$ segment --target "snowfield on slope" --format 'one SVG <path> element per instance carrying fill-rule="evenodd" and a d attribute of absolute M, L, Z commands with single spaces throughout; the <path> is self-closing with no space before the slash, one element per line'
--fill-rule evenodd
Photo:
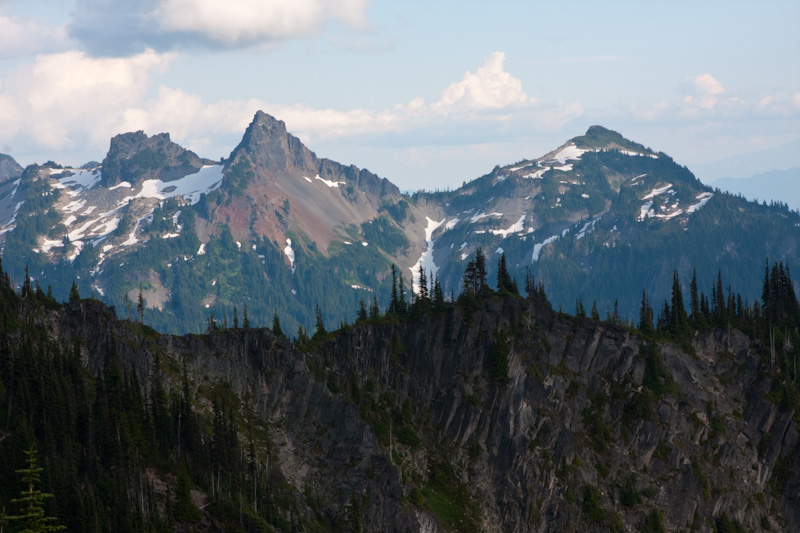
<path fill-rule="evenodd" d="M 193 205 L 200 201 L 201 194 L 207 194 L 220 187 L 223 179 L 223 165 L 206 165 L 197 172 L 186 176 L 177 180 L 165 182 L 157 179 L 144 180 L 140 192 L 131 198 L 147 198 L 166 199 L 181 196 Z"/>
<path fill-rule="evenodd" d="M 434 246 L 432 235 L 436 229 L 446 222 L 446 217 L 440 221 L 436 221 L 426 216 L 427 222 L 427 226 L 425 230 L 425 239 L 427 247 L 418 260 L 414 265 L 410 267 L 412 278 L 412 289 L 414 293 L 419 294 L 420 290 L 420 266 L 432 280 L 438 271 L 438 267 L 434 262 L 433 254 Z"/>
<path fill-rule="evenodd" d="M 569 144 L 560 150 L 552 159 L 559 161 L 561 165 L 565 165 L 568 160 L 579 160 L 583 154 L 590 150 L 578 148 L 575 144 Z"/>
<path fill-rule="evenodd" d="M 687 210 L 688 213 L 693 213 L 697 211 L 705 205 L 714 195 L 713 193 L 709 192 L 704 192 L 699 194 L 695 197 L 699 202 L 690 206 Z"/>

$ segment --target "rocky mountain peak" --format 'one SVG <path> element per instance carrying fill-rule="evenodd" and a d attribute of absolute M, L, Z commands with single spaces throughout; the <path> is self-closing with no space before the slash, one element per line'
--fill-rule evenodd
<path fill-rule="evenodd" d="M 170 181 L 195 172 L 203 166 L 214 162 L 199 157 L 193 152 L 171 141 L 169 133 L 161 133 L 148 137 L 142 130 L 116 135 L 111 139 L 109 151 L 102 164 L 102 183 L 106 186 L 112 186 L 126 181 L 134 185 L 146 179 L 160 179 L 164 181 Z"/>
<path fill-rule="evenodd" d="M 615 131 L 599 125 L 594 125 L 589 127 L 585 135 L 573 138 L 572 141 L 578 148 L 598 150 L 609 149 L 621 149 L 643 154 L 652 154 L 653 152 L 642 145 L 629 140 L 619 133 Z"/>
<path fill-rule="evenodd" d="M 288 133 L 285 123 L 259 110 L 245 132 L 241 141 L 231 154 L 230 161 L 235 164 L 241 157 L 247 157 L 254 166 L 275 172 L 282 172 L 294 167 L 304 170 L 311 170 L 316 168 L 318 164 L 315 154 L 306 148 L 298 138 Z"/>
<path fill-rule="evenodd" d="M 0 154 L 0 183 L 19 177 L 22 173 L 23 169 L 11 156 L 4 154 Z"/>

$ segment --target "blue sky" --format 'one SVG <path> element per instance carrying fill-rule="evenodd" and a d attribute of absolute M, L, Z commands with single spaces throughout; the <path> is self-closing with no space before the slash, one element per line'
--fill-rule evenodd
<path fill-rule="evenodd" d="M 500 165 L 543 154 L 598 123 L 653 148 L 667 152 L 680 163 L 712 175 L 715 161 L 798 142 L 800 135 L 800 7 L 797 1 L 648 3 L 644 2 L 386 2 L 362 0 L 138 0 L 0 0 L 0 152 L 9 153 L 23 164 L 53 159 L 68 165 L 103 159 L 112 134 L 141 129 L 150 134 L 168 131 L 174 140 L 214 160 L 229 154 L 258 108 L 281 118 L 317 155 L 368 168 L 405 189 L 455 187 Z M 756 165 L 758 172 L 800 164 L 800 155 L 785 158 L 763 157 Z"/>

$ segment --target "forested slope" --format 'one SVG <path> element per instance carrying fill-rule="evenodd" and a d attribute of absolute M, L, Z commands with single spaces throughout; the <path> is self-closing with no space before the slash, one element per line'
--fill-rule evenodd
<path fill-rule="evenodd" d="M 670 302 L 667 316 L 641 328 L 553 312 L 538 283 L 528 280 L 531 297 L 519 297 L 507 278 L 498 292 L 488 288 L 477 256 L 464 280 L 468 289 L 457 303 L 443 302 L 434 284 L 432 294 L 407 302 L 401 291 L 386 312 L 363 309 L 355 323 L 329 333 L 321 323 L 313 335 L 290 340 L 269 329 L 211 326 L 207 335 L 160 336 L 144 324 L 119 319 L 101 302 L 78 299 L 61 305 L 28 281 L 17 295 L 3 274 L 0 281 L 0 500 L 10 515 L 19 512 L 12 500 L 26 487 L 15 470 L 25 468 L 25 450 L 37 445 L 42 490 L 55 495 L 44 503 L 46 514 L 73 531 L 221 530 L 232 531 L 412 531 L 713 530 L 794 530 L 800 525 L 800 461 L 797 382 L 798 310 L 788 273 L 781 265 L 767 266 L 763 307 L 756 315 L 751 307 L 711 305 L 701 291 L 696 314 Z"/>

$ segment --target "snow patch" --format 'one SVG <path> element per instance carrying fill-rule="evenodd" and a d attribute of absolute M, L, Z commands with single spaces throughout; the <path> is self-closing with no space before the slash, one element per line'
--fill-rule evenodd
<path fill-rule="evenodd" d="M 74 200 L 65 206 L 62 211 L 66 213 L 73 213 L 83 208 L 86 204 L 86 200 Z"/>
<path fill-rule="evenodd" d="M 60 189 L 73 188 L 89 189 L 98 184 L 101 178 L 101 174 L 98 169 L 85 170 L 81 169 L 64 169 L 58 174 L 50 176 L 56 178 L 58 182 L 54 187 Z M 69 176 L 63 176 L 64 173 L 69 173 Z"/>
<path fill-rule="evenodd" d="M 568 160 L 580 160 L 582 154 L 590 150 L 579 148 L 573 144 L 569 144 L 562 149 L 555 155 L 553 159 L 559 161 L 562 165 L 566 164 Z"/>
<path fill-rule="evenodd" d="M 206 194 L 220 187 L 223 179 L 223 165 L 206 165 L 197 172 L 177 180 L 166 182 L 157 179 L 145 180 L 140 191 L 133 198 L 147 198 L 166 199 L 181 196 L 193 205 L 199 201 L 202 194 Z"/>
<path fill-rule="evenodd" d="M 295 268 L 295 253 L 292 247 L 292 242 L 290 238 L 286 238 L 286 246 L 283 251 L 290 262 L 291 269 L 294 274 Z"/>
<path fill-rule="evenodd" d="M 205 244 L 203 243 L 202 242 L 196 253 L 197 256 L 203 255 L 206 253 L 205 248 Z"/>
<path fill-rule="evenodd" d="M 524 175 L 523 178 L 534 179 L 543 179 L 543 174 L 552 169 L 550 168 L 552 167 L 545 167 L 535 172 Z"/>
<path fill-rule="evenodd" d="M 126 181 L 123 181 L 118 184 L 114 186 L 108 188 L 109 191 L 124 187 L 127 188 L 132 188 L 132 184 Z"/>
<path fill-rule="evenodd" d="M 524 230 L 524 220 L 527 214 L 523 214 L 515 224 L 511 225 L 508 229 L 502 230 L 490 230 L 495 235 L 500 235 L 505 239 L 509 234 L 523 232 Z"/>
<path fill-rule="evenodd" d="M 366 290 L 366 291 L 373 292 L 373 290 L 367 287 L 362 286 L 357 284 L 353 284 L 352 283 L 351 288 L 355 289 Z"/>
<path fill-rule="evenodd" d="M 498 247 L 495 253 L 499 254 L 503 254 L 504 253 L 504 249 L 502 247 Z"/>
<path fill-rule="evenodd" d="M 652 209 L 653 203 L 652 200 L 642 205 L 640 209 L 640 213 L 638 217 L 638 220 L 642 221 L 649 217 L 653 217 L 655 213 Z"/>
<path fill-rule="evenodd" d="M 309 178 L 307 176 L 303 176 L 304 179 L 310 183 L 313 183 L 313 181 Z"/>
<path fill-rule="evenodd" d="M 316 174 L 315 179 L 320 181 L 322 182 L 330 188 L 338 188 L 340 184 L 346 184 L 346 182 L 342 181 L 336 181 L 336 182 L 328 180 L 321 178 L 318 174 L 317 176 Z"/>
<path fill-rule="evenodd" d="M 709 192 L 704 192 L 697 195 L 696 198 L 699 202 L 690 206 L 687 210 L 688 213 L 693 213 L 697 211 L 702 207 L 713 197 L 713 193 Z"/>
<path fill-rule="evenodd" d="M 438 273 L 438 268 L 434 261 L 433 255 L 434 243 L 432 236 L 436 229 L 446 222 L 446 218 L 440 221 L 436 221 L 427 216 L 426 218 L 428 223 L 425 232 L 425 237 L 427 248 L 422 254 L 416 263 L 410 268 L 412 276 L 412 292 L 419 294 L 420 290 L 420 265 L 424 272 L 432 278 Z"/>
<path fill-rule="evenodd" d="M 649 199 L 667 192 L 672 186 L 672 184 L 668 184 L 662 187 L 653 189 L 646 195 L 641 199 L 645 200 Z"/>
<path fill-rule="evenodd" d="M 599 219 L 599 216 L 598 218 L 588 222 L 584 225 L 580 231 L 576 236 L 576 240 L 579 240 L 583 238 L 587 232 L 593 231 L 595 225 Z"/>
<path fill-rule="evenodd" d="M 534 247 L 532 257 L 532 262 L 538 261 L 541 251 L 543 247 L 559 239 L 561 237 L 558 235 L 554 235 L 544 240 L 542 243 L 535 244 Z"/>
<path fill-rule="evenodd" d="M 53 247 L 63 247 L 64 243 L 59 240 L 52 240 L 45 238 L 43 243 L 41 246 L 41 250 L 45 252 L 49 252 Z"/>
<path fill-rule="evenodd" d="M 136 233 L 142 221 L 148 218 L 149 215 L 144 215 L 146 216 L 139 217 L 136 224 L 134 228 L 131 232 L 128 238 L 121 244 L 124 246 L 130 246 L 140 241 L 136 237 Z"/>
<path fill-rule="evenodd" d="M 482 212 L 478 214 L 471 217 L 470 222 L 474 223 L 484 218 L 492 217 L 493 216 L 501 217 L 504 215 L 501 213 L 496 212 L 487 214 L 484 212 Z"/>

